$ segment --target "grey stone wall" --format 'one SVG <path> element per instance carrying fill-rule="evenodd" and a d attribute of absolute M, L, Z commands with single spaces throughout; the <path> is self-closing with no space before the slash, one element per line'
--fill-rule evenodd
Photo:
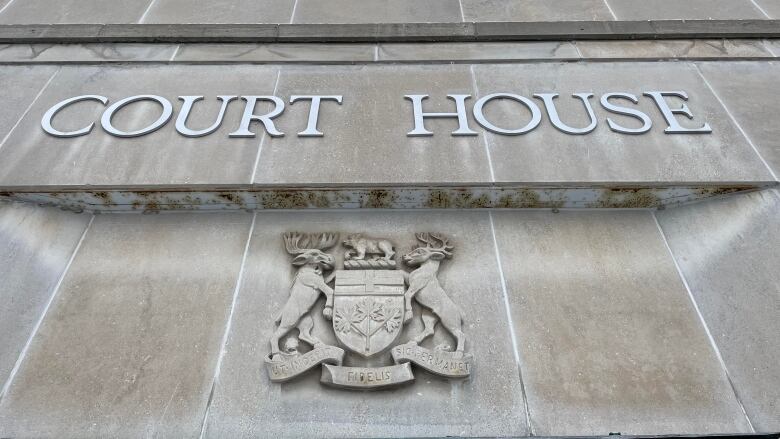
<path fill-rule="evenodd" d="M 377 212 L 115 215 L 91 217 L 6 204 L 2 216 L 35 215 L 49 220 L 3 228 L 4 249 L 24 248 L 23 254 L 41 254 L 40 245 L 66 245 L 61 257 L 52 261 L 50 279 L 28 295 L 39 297 L 37 305 L 23 320 L 8 310 L 20 335 L 10 342 L 4 366 L 9 381 L 0 405 L 1 435 L 10 436 L 197 435 L 203 427 L 207 437 L 272 435 L 283 437 L 454 435 L 602 435 L 616 430 L 626 434 L 708 433 L 770 431 L 778 429 L 776 347 L 778 293 L 772 253 L 778 233 L 765 225 L 778 215 L 775 191 L 664 211 L 542 212 Z M 409 232 L 422 226 L 446 231 L 458 243 L 458 256 L 441 274 L 442 283 L 465 310 L 469 347 L 480 359 L 473 379 L 458 384 L 426 375 L 414 386 L 387 392 L 358 394 L 320 387 L 315 373 L 298 383 L 271 384 L 261 367 L 274 315 L 285 299 L 291 269 L 280 243 L 283 230 L 366 230 L 395 239 L 403 252 L 411 244 Z M 20 236 L 40 235 L 62 216 L 74 225 L 63 236 L 68 242 L 13 243 Z M 18 297 L 18 283 L 3 283 L 4 297 Z M 327 337 L 328 322 L 318 319 L 314 331 Z M 417 321 L 406 332 L 420 331 Z"/>
<path fill-rule="evenodd" d="M 388 2 L 377 0 L 342 0 L 326 2 L 311 0 L 218 1 L 144 0 L 131 0 L 107 9 L 98 0 L 75 0 L 59 1 L 54 5 L 44 0 L 6 0 L 0 3 L 0 22 L 8 24 L 51 23 L 270 23 L 382 23 L 513 21 L 594 21 L 670 19 L 761 19 L 780 18 L 777 4 L 772 0 L 688 0 L 682 4 L 673 0 L 588 0 L 584 1 L 564 0 L 511 0 L 505 1 L 481 0 L 436 0 L 417 2 L 407 0 Z"/>

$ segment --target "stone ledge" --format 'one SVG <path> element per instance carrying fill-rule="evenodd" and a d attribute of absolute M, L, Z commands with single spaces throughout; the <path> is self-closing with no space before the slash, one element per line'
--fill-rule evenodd
<path fill-rule="evenodd" d="M 239 187 L 186 187 L 106 188 L 86 187 L 28 188 L 24 189 L 0 188 L 0 200 L 10 200 L 57 207 L 78 212 L 141 212 L 180 211 L 320 209 L 449 209 L 500 208 L 522 209 L 599 208 L 648 209 L 680 205 L 714 197 L 721 197 L 776 186 L 775 182 L 725 183 L 715 184 L 708 183 L 671 185 L 633 184 L 544 185 L 534 184 L 502 185 L 348 186 L 306 187 L 257 186 Z"/>
<path fill-rule="evenodd" d="M 418 23 L 322 24 L 50 24 L 0 25 L 0 43 L 93 43 L 116 42 L 155 43 L 164 42 L 190 43 L 199 42 L 229 43 L 250 42 L 374 42 L 558 40 L 618 39 L 741 38 L 780 38 L 780 20 L 756 20 L 667 20 L 609 21 L 512 22 Z"/>
<path fill-rule="evenodd" d="M 579 61 L 598 62 L 650 62 L 670 60 L 707 61 L 764 61 L 778 58 L 773 50 L 780 42 L 774 39 L 678 39 L 646 40 L 535 41 L 499 42 L 379 43 L 198 43 L 186 44 L 164 43 L 156 44 L 136 43 L 34 44 L 9 44 L 0 46 L 0 65 L 48 64 L 53 65 L 90 65 L 140 63 L 207 65 L 222 63 L 245 64 L 315 64 L 319 65 L 362 64 L 426 64 L 575 62 Z"/>

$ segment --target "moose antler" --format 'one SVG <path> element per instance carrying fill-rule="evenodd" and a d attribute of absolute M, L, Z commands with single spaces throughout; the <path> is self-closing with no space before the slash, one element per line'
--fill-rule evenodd
<path fill-rule="evenodd" d="M 415 234 L 416 238 L 420 241 L 426 244 L 427 247 L 435 251 L 440 252 L 448 258 L 452 257 L 452 251 L 455 247 L 449 244 L 449 238 L 448 238 L 441 234 L 435 233 L 429 233 L 419 233 Z"/>
<path fill-rule="evenodd" d="M 309 250 L 314 249 L 323 250 L 331 247 L 338 242 L 338 235 L 333 233 L 311 234 L 305 234 L 297 232 L 291 232 L 289 233 L 284 233 L 283 236 L 285 242 L 286 250 L 293 255 L 301 254 Z"/>
<path fill-rule="evenodd" d="M 312 247 L 320 250 L 324 250 L 330 248 L 338 242 L 338 234 L 332 233 L 323 233 L 316 235 L 312 235 Z"/>
<path fill-rule="evenodd" d="M 286 250 L 291 254 L 295 255 L 304 253 L 308 248 L 309 243 L 310 239 L 308 235 L 297 232 L 291 232 L 289 233 L 284 233 L 283 236 L 285 244 Z"/>

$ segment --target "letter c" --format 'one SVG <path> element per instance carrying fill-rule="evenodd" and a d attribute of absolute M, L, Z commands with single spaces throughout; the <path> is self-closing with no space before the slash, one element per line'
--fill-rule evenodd
<path fill-rule="evenodd" d="M 99 101 L 104 105 L 108 103 L 108 98 L 103 96 L 95 95 L 83 95 L 64 100 L 51 107 L 44 115 L 41 121 L 41 125 L 44 131 L 55 137 L 66 138 L 76 137 L 89 134 L 94 127 L 94 123 L 92 123 L 86 127 L 78 130 L 67 132 L 63 132 L 56 129 L 52 126 L 52 120 L 56 114 L 67 106 L 74 103 L 82 101 L 91 100 Z"/>

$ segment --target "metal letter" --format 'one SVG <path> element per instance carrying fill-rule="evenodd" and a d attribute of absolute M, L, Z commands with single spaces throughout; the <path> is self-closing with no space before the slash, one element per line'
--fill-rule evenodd
<path fill-rule="evenodd" d="M 413 105 L 414 119 L 414 129 L 406 134 L 411 137 L 420 136 L 433 136 L 433 132 L 426 130 L 424 124 L 424 117 L 439 118 L 452 118 L 457 117 L 459 125 L 458 129 L 452 132 L 452 136 L 474 136 L 479 134 L 475 131 L 471 130 L 468 125 L 468 121 L 465 106 L 465 101 L 471 95 L 446 95 L 455 101 L 457 113 L 425 113 L 422 109 L 422 100 L 428 98 L 428 95 L 405 95 L 404 97 L 412 101 Z"/>
<path fill-rule="evenodd" d="M 239 129 L 229 134 L 229 137 L 236 138 L 255 137 L 255 133 L 249 130 L 249 126 L 252 121 L 260 121 L 270 136 L 275 137 L 280 137 L 285 135 L 276 129 L 272 119 L 280 115 L 284 110 L 285 105 L 284 101 L 277 97 L 273 96 L 242 96 L 241 98 L 247 102 L 239 128 Z M 274 109 L 270 112 L 264 115 L 259 116 L 254 114 L 254 111 L 257 101 L 272 101 L 275 105 Z"/>
<path fill-rule="evenodd" d="M 587 111 L 590 120 L 590 124 L 584 128 L 575 128 L 567 125 L 562 122 L 559 116 L 553 100 L 558 97 L 558 93 L 540 93 L 533 96 L 543 100 L 545 104 L 548 115 L 553 125 L 559 130 L 567 134 L 582 135 L 592 132 L 597 127 L 597 120 L 589 101 L 593 94 L 589 93 L 575 93 L 571 96 L 581 99 Z"/>
<path fill-rule="evenodd" d="M 126 98 L 117 102 L 109 107 L 103 114 L 101 120 L 101 124 L 104 130 L 113 136 L 126 138 L 141 136 L 156 131 L 168 122 L 172 115 L 172 104 L 166 99 L 162 97 L 153 95 L 139 95 Z M 144 100 L 151 100 L 160 104 L 163 109 L 162 113 L 158 119 L 150 125 L 142 129 L 130 132 L 124 132 L 117 129 L 112 125 L 113 114 L 126 105 L 135 102 Z"/>
<path fill-rule="evenodd" d="M 613 113 L 634 117 L 644 122 L 641 128 L 629 128 L 619 125 L 609 118 L 606 119 L 610 129 L 615 132 L 627 134 L 642 134 L 648 132 L 652 127 L 652 120 L 644 113 L 638 110 L 630 108 L 615 105 L 609 102 L 609 98 L 621 98 L 629 100 L 636 104 L 638 101 L 637 97 L 628 93 L 615 92 L 613 93 L 607 93 L 602 96 L 600 100 L 602 106 L 607 110 Z"/>
<path fill-rule="evenodd" d="M 218 96 L 222 103 L 216 122 L 211 127 L 201 130 L 192 130 L 186 127 L 186 123 L 194 103 L 203 99 L 203 96 L 179 96 L 179 99 L 183 101 L 182 108 L 176 120 L 176 130 L 185 137 L 200 137 L 205 136 L 214 132 L 221 126 L 228 103 L 238 97 L 236 96 Z"/>
<path fill-rule="evenodd" d="M 320 106 L 322 100 L 331 100 L 336 101 L 340 106 L 342 103 L 342 96 L 340 95 L 325 96 L 317 95 L 293 95 L 290 99 L 291 104 L 299 100 L 311 100 L 311 104 L 309 113 L 307 126 L 305 130 L 298 133 L 298 137 L 322 137 L 323 133 L 317 130 L 317 126 Z"/>
<path fill-rule="evenodd" d="M 94 122 L 90 124 L 86 127 L 78 130 L 67 132 L 62 132 L 52 127 L 52 120 L 57 113 L 70 104 L 87 100 L 95 100 L 101 102 L 104 106 L 108 101 L 107 97 L 96 95 L 83 95 L 64 100 L 51 107 L 44 115 L 41 122 L 43 130 L 52 136 L 66 138 L 76 137 L 89 134 L 94 127 Z"/>
<path fill-rule="evenodd" d="M 529 99 L 519 95 L 507 93 L 495 93 L 483 97 L 476 102 L 473 109 L 474 117 L 480 125 L 489 131 L 500 134 L 511 135 L 517 135 L 529 132 L 537 127 L 541 121 L 541 111 L 537 105 Z M 491 100 L 498 98 L 507 98 L 524 104 L 531 112 L 532 117 L 530 122 L 522 128 L 512 130 L 500 128 L 487 121 L 483 112 L 483 107 Z"/>
<path fill-rule="evenodd" d="M 673 96 L 681 98 L 687 102 L 688 96 L 686 92 L 682 91 L 650 91 L 642 94 L 652 97 L 662 113 L 669 126 L 663 131 L 668 134 L 677 133 L 710 133 L 713 131 L 706 122 L 701 128 L 686 128 L 680 125 L 674 114 L 683 114 L 689 119 L 693 119 L 693 116 L 684 102 L 680 108 L 674 109 L 670 108 L 663 96 Z"/>

